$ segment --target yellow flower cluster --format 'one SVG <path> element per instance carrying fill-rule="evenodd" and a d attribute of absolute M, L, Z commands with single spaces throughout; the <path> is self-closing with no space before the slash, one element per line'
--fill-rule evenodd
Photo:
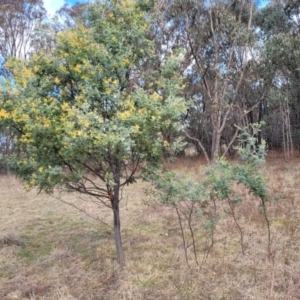
<path fill-rule="evenodd" d="M 86 128 L 90 126 L 90 122 L 87 120 L 80 120 L 79 123 L 81 125 L 85 128 Z"/>
<path fill-rule="evenodd" d="M 88 36 L 87 34 L 88 30 L 84 26 L 80 26 L 79 30 L 71 30 L 58 33 L 58 41 L 61 45 L 62 44 L 65 42 L 66 42 L 70 45 L 77 48 L 78 47 L 85 47 L 86 45 L 87 39 L 84 37 Z"/>
<path fill-rule="evenodd" d="M 2 109 L 0 109 L 0 120 L 1 118 L 5 119 L 9 118 L 9 114 L 6 110 Z"/>
<path fill-rule="evenodd" d="M 21 142 L 27 144 L 31 143 L 32 141 L 33 143 L 33 139 L 31 137 L 30 133 L 26 132 L 28 133 L 26 133 L 23 135 L 22 136 L 20 139 Z"/>
<path fill-rule="evenodd" d="M 50 127 L 51 123 L 51 120 L 49 118 L 42 116 L 36 116 L 36 120 L 39 121 L 40 121 L 41 124 L 46 128 Z"/>
<path fill-rule="evenodd" d="M 65 66 L 64 65 L 60 65 L 60 71 L 64 73 L 67 73 L 67 70 Z"/>
<path fill-rule="evenodd" d="M 68 111 L 69 108 L 69 104 L 66 102 L 64 102 L 61 106 L 62 111 Z"/>
<path fill-rule="evenodd" d="M 122 112 L 120 112 L 118 113 L 118 117 L 123 121 L 124 121 L 132 117 L 136 111 L 136 109 L 133 102 L 131 100 L 128 104 L 127 102 L 128 109 Z"/>
<path fill-rule="evenodd" d="M 134 131 L 135 133 L 139 132 L 140 128 L 140 126 L 139 125 L 135 125 L 134 127 Z"/>
<path fill-rule="evenodd" d="M 163 98 L 157 93 L 155 91 L 152 96 L 152 99 L 155 101 L 157 101 Z"/>
<path fill-rule="evenodd" d="M 13 121 L 18 123 L 19 122 L 25 121 L 26 122 L 29 118 L 28 114 L 22 114 L 22 111 L 20 114 L 19 108 L 23 109 L 21 108 L 23 107 L 17 107 L 17 108 L 13 110 L 11 114 L 11 119 L 12 117 Z"/>
<path fill-rule="evenodd" d="M 125 68 L 129 66 L 130 66 L 130 62 L 128 58 L 123 58 L 122 61 L 122 67 L 126 67 Z"/>

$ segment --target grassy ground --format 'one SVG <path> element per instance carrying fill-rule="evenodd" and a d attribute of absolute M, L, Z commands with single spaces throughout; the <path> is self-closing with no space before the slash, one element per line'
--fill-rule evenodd
<path fill-rule="evenodd" d="M 122 269 L 117 264 L 111 228 L 103 223 L 95 221 L 73 207 L 61 202 L 59 198 L 77 205 L 95 217 L 100 217 L 102 222 L 111 223 L 111 211 L 70 193 L 54 198 L 34 191 L 26 192 L 19 181 L 12 177 L 0 176 L 0 299 L 6 300 L 15 299 L 58 299 L 62 300 L 77 299 L 130 299 L 134 300 L 145 299 L 238 299 L 300 299 L 300 160 L 295 158 L 290 164 L 271 154 L 264 169 L 264 173 L 268 180 L 270 200 L 267 204 L 268 215 L 271 223 L 271 250 L 267 252 L 267 229 L 258 199 L 253 198 L 248 192 L 240 189 L 244 201 L 235 207 L 235 215 L 243 234 L 244 255 L 241 250 L 240 233 L 225 203 L 218 204 L 219 220 L 213 234 L 203 215 L 195 215 L 192 222 L 195 238 L 196 260 L 191 243 L 187 248 L 186 257 L 177 218 L 173 208 L 159 204 L 156 200 L 144 195 L 143 189 L 148 186 L 144 183 L 132 185 L 125 191 L 122 203 L 122 231 L 127 263 Z M 180 159 L 172 167 L 186 176 L 190 176 L 196 180 L 202 180 L 204 166 L 200 161 Z M 188 233 L 188 223 L 184 222 L 184 231 L 187 235 L 187 243 L 191 242 L 191 237 Z"/>

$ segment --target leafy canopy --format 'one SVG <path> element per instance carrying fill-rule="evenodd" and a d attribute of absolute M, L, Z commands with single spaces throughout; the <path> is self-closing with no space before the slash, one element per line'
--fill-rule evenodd
<path fill-rule="evenodd" d="M 177 57 L 172 56 L 165 60 L 162 69 L 150 72 L 144 69 L 146 64 L 156 59 L 153 44 L 147 37 L 150 24 L 148 15 L 132 0 L 114 4 L 97 4 L 90 9 L 88 16 L 89 29 L 85 24 L 59 33 L 57 45 L 52 53 L 40 52 L 28 61 L 13 59 L 7 64 L 14 76 L 14 84 L 9 84 L 2 90 L 1 97 L 0 124 L 13 126 L 17 138 L 15 142 L 16 155 L 10 160 L 10 167 L 23 179 L 27 182 L 28 187 L 35 186 L 50 193 L 55 186 L 65 184 L 78 190 L 78 182 L 86 178 L 87 173 L 91 173 L 97 176 L 108 185 L 114 185 L 113 179 L 116 169 L 123 168 L 128 160 L 138 162 L 142 160 L 158 161 L 164 149 L 170 147 L 169 142 L 164 139 L 165 134 L 179 130 L 178 122 L 185 109 L 184 101 L 178 94 L 181 88 L 181 81 L 176 72 L 179 61 Z M 133 182 L 132 174 L 127 176 L 123 174 L 124 180 L 122 184 Z M 102 197 L 101 191 L 95 192 L 90 190 L 90 194 Z M 81 190 L 88 187 L 81 185 Z M 155 88 L 145 88 L 153 85 Z"/>

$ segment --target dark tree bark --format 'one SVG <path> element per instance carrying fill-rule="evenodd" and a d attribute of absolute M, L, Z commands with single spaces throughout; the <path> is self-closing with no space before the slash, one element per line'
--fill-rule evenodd
<path fill-rule="evenodd" d="M 112 204 L 114 228 L 114 237 L 118 261 L 121 265 L 125 265 L 125 259 L 122 241 L 121 234 L 120 211 L 119 213 L 120 195 L 120 180 L 121 170 L 120 165 L 117 161 L 114 172 L 114 180 L 115 186 L 113 191 L 112 200 Z"/>

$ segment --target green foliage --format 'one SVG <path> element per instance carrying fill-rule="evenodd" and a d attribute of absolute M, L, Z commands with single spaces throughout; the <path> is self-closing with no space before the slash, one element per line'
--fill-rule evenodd
<path fill-rule="evenodd" d="M 205 190 L 203 185 L 199 185 L 195 184 L 193 180 L 189 179 L 185 179 L 182 175 L 178 175 L 172 172 L 163 172 L 158 175 L 152 175 L 151 178 L 154 181 L 156 189 L 156 194 L 161 202 L 167 204 L 175 204 L 180 201 L 188 199 L 194 202 L 204 200 Z"/>
<path fill-rule="evenodd" d="M 241 129 L 240 140 L 240 145 L 237 149 L 241 157 L 244 161 L 244 164 L 230 163 L 223 159 L 219 159 L 216 164 L 209 167 L 206 171 L 206 178 L 202 181 L 191 180 L 184 178 L 184 174 L 176 174 L 173 172 L 157 172 L 153 169 L 148 171 L 148 176 L 153 182 L 156 189 L 154 193 L 162 203 L 172 205 L 175 209 L 177 216 L 184 248 L 186 261 L 189 267 L 188 249 L 191 244 L 195 261 L 198 265 L 197 252 L 197 243 L 195 229 L 195 224 L 200 224 L 205 231 L 204 235 L 209 235 L 211 241 L 207 251 L 207 255 L 215 243 L 214 234 L 217 224 L 223 215 L 218 210 L 218 201 L 225 201 L 229 207 L 224 213 L 231 215 L 240 233 L 240 241 L 243 254 L 245 253 L 242 228 L 239 225 L 234 210 L 234 206 L 243 201 L 241 189 L 236 190 L 235 185 L 241 185 L 248 191 L 260 200 L 268 231 L 268 254 L 271 254 L 271 247 L 270 224 L 266 212 L 267 189 L 265 181 L 260 171 L 265 157 L 265 143 L 259 146 L 256 146 L 257 141 L 255 137 L 260 129 L 261 125 L 254 124 L 252 130 L 252 135 L 245 129 Z"/>
<path fill-rule="evenodd" d="M 241 199 L 240 195 L 236 195 L 232 187 L 234 183 L 241 184 L 258 198 L 263 199 L 267 199 L 267 193 L 266 184 L 264 179 L 260 172 L 262 166 L 265 161 L 266 150 L 264 140 L 261 145 L 256 145 L 257 141 L 256 137 L 261 127 L 261 124 L 253 124 L 251 135 L 246 129 L 241 129 L 242 131 L 239 137 L 240 145 L 237 149 L 240 156 L 244 162 L 244 164 L 231 163 L 223 159 L 218 160 L 216 164 L 209 167 L 206 171 L 206 179 L 201 182 L 187 179 L 173 172 L 169 172 L 155 173 L 154 169 L 149 176 L 154 183 L 160 200 L 164 203 L 175 204 L 180 201 L 184 201 L 188 200 L 193 202 L 198 201 L 220 200 L 235 199 L 238 203 Z"/>
<path fill-rule="evenodd" d="M 237 147 L 238 153 L 244 162 L 245 161 L 248 165 L 248 166 L 252 168 L 261 167 L 265 163 L 266 151 L 266 144 L 264 140 L 259 145 L 257 142 L 257 137 L 260 131 L 261 131 L 261 127 L 266 123 L 262 122 L 259 124 L 255 123 L 250 125 L 250 129 L 251 133 L 248 132 L 250 130 L 238 128 L 241 130 L 241 134 L 239 136 L 239 147 Z"/>
<path fill-rule="evenodd" d="M 282 31 L 287 33 L 290 28 L 290 24 L 288 22 L 288 17 L 283 10 L 281 5 L 271 5 L 273 6 L 268 6 L 264 8 L 256 14 L 255 18 L 255 22 L 261 29 L 263 33 L 266 37 L 267 38 Z"/>
<path fill-rule="evenodd" d="M 135 182 L 137 170 L 141 162 L 158 163 L 166 150 L 170 149 L 172 141 L 166 137 L 176 135 L 180 128 L 180 119 L 186 109 L 181 93 L 181 79 L 178 73 L 180 60 L 178 56 L 165 56 L 159 67 L 149 72 L 147 66 L 157 59 L 155 55 L 154 44 L 148 35 L 151 22 L 147 11 L 143 10 L 142 1 L 126 0 L 120 2 L 105 1 L 89 6 L 85 22 L 58 33 L 56 46 L 50 53 L 40 52 L 27 61 L 11 59 L 7 65 L 13 75 L 14 83 L 7 81 L 0 95 L 0 127 L 8 126 L 13 129 L 15 138 L 13 154 L 8 161 L 11 170 L 24 180 L 28 189 L 35 186 L 41 191 L 52 193 L 56 187 L 89 195 L 99 202 L 112 209 L 114 220 L 114 236 L 118 259 L 121 264 L 125 262 L 121 238 L 119 208 L 119 203 L 122 197 L 121 188 Z"/>
<path fill-rule="evenodd" d="M 148 89 L 148 77 L 142 75 L 145 61 L 154 59 L 153 42 L 147 38 L 149 24 L 146 12 L 142 11 L 135 1 L 126 1 L 126 5 L 118 3 L 101 3 L 91 7 L 89 13 L 89 29 L 82 25 L 59 33 L 57 45 L 52 54 L 38 53 L 30 61 L 11 60 L 8 64 L 14 75 L 15 83 L 2 92 L 1 103 L 1 121 L 16 129 L 15 154 L 9 160 L 11 169 L 27 182 L 27 187 L 36 186 L 41 190 L 52 192 L 53 188 L 59 185 L 72 187 L 82 192 L 86 191 L 98 197 L 107 197 L 107 193 L 99 187 L 97 191 L 84 190 L 88 174 L 96 175 L 111 188 L 134 182 L 134 170 L 126 174 L 126 162 L 131 161 L 137 165 L 140 161 L 159 161 L 164 150 L 171 145 L 164 138 L 165 133 L 178 131 L 180 118 L 186 107 L 180 95 L 181 78 L 177 75 L 176 68 L 179 64 L 178 56 L 166 58 L 163 67 L 150 78 L 155 81 L 155 88 Z M 125 178 L 121 184 L 116 178 L 122 174 Z"/>

